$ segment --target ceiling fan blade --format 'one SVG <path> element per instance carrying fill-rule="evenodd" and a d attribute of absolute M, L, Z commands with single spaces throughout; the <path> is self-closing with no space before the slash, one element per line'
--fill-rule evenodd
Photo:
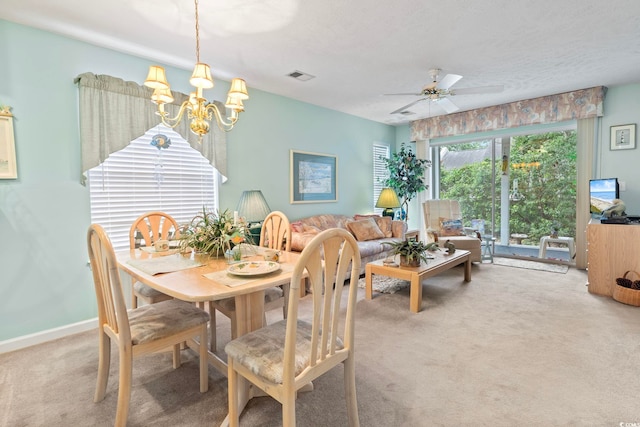
<path fill-rule="evenodd" d="M 389 114 L 395 114 L 400 113 L 404 111 L 410 107 L 426 99 L 427 98 L 421 98 L 394 111 Z"/>
<path fill-rule="evenodd" d="M 445 90 L 448 89 L 456 83 L 462 78 L 462 76 L 454 74 L 447 74 L 444 78 L 439 81 L 436 86 L 437 89 Z"/>
<path fill-rule="evenodd" d="M 486 86 L 480 87 L 466 88 L 456 89 L 451 91 L 452 95 L 460 95 L 477 94 L 494 93 L 498 93 L 504 91 L 504 85 L 495 85 L 493 86 Z"/>
<path fill-rule="evenodd" d="M 392 93 L 390 94 L 383 94 L 383 96 L 411 96 L 420 96 L 423 94 L 419 93 Z"/>
<path fill-rule="evenodd" d="M 446 113 L 452 113 L 458 111 L 459 109 L 452 101 L 447 98 L 441 98 L 437 100 L 434 102 L 446 111 Z"/>

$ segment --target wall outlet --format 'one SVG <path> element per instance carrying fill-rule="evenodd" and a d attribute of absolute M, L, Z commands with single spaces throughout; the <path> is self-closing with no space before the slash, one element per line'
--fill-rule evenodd
<path fill-rule="evenodd" d="M 626 182 L 622 181 L 619 181 L 619 189 L 622 193 L 622 191 L 626 191 Z"/>

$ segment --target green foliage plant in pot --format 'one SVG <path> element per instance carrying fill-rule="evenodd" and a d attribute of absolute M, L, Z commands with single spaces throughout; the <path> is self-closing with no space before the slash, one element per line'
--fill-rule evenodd
<path fill-rule="evenodd" d="M 419 267 L 422 260 L 426 263 L 428 259 L 426 255 L 426 252 L 428 248 L 426 244 L 421 241 L 411 240 L 402 240 L 404 241 L 392 242 L 384 242 L 383 245 L 387 245 L 391 247 L 391 251 L 393 255 L 400 255 L 400 265 L 407 267 Z"/>
<path fill-rule="evenodd" d="M 426 168 L 430 166 L 431 162 L 425 159 L 419 159 L 403 142 L 399 151 L 392 154 L 390 158 L 380 157 L 385 163 L 389 172 L 389 177 L 384 181 L 384 185 L 393 188 L 398 196 L 403 200 L 401 204 L 405 213 L 404 221 L 408 220 L 408 204 L 419 192 L 428 188 L 424 181 Z"/>

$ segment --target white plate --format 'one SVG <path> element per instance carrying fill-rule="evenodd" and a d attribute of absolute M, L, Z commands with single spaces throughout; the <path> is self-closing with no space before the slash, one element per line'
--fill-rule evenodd
<path fill-rule="evenodd" d="M 243 276 L 249 276 L 260 275 L 269 273 L 274 272 L 280 269 L 280 264 L 276 262 L 270 261 L 246 261 L 244 262 L 240 262 L 232 265 L 227 268 L 227 272 L 231 274 Z"/>

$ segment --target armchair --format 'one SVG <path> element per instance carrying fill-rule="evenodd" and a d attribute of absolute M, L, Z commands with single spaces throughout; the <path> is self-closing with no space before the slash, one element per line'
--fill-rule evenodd
<path fill-rule="evenodd" d="M 454 200 L 428 200 L 423 203 L 424 218 L 427 235 L 427 242 L 432 242 L 438 240 L 444 241 L 449 240 L 454 244 L 456 248 L 471 251 L 470 258 L 472 262 L 481 262 L 481 245 L 482 241 L 478 231 L 472 230 L 463 226 L 459 202 Z"/>

